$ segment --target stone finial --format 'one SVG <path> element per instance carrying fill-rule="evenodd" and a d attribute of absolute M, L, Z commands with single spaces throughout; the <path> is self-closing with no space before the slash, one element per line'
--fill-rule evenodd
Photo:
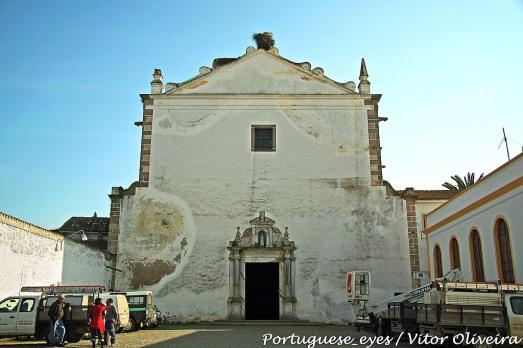
<path fill-rule="evenodd" d="M 311 68 L 311 64 L 308 62 L 303 62 L 299 64 L 301 65 L 300 66 L 305 69 L 310 70 Z"/>
<path fill-rule="evenodd" d="M 343 85 L 348 89 L 353 92 L 355 92 L 356 88 L 356 86 L 355 82 L 351 81 L 349 81 Z"/>
<path fill-rule="evenodd" d="M 162 69 L 154 69 L 153 75 L 154 81 L 162 81 L 163 77 L 161 70 Z"/>
<path fill-rule="evenodd" d="M 289 239 L 288 227 L 286 225 L 284 235 L 284 239 L 287 240 Z"/>
<path fill-rule="evenodd" d="M 279 55 L 279 49 L 277 47 L 273 47 L 269 50 L 267 51 L 275 55 Z"/>
<path fill-rule="evenodd" d="M 168 92 L 173 90 L 177 88 L 178 87 L 178 83 L 177 83 L 170 82 L 165 84 L 165 92 Z"/>
<path fill-rule="evenodd" d="M 324 75 L 324 71 L 321 67 L 317 67 L 312 70 L 313 73 L 319 76 L 323 76 Z"/>
<path fill-rule="evenodd" d="M 360 71 L 360 75 L 359 77 L 360 81 L 363 80 L 367 80 L 368 76 L 369 76 L 367 70 L 364 58 L 362 58 L 361 61 Z"/>
<path fill-rule="evenodd" d="M 248 54 L 252 53 L 256 51 L 256 48 L 252 46 L 248 46 L 246 49 L 246 54 Z"/>
<path fill-rule="evenodd" d="M 241 237 L 240 228 L 238 225 L 237 230 L 235 237 L 235 243 L 236 245 L 240 245 L 241 241 Z"/>
<path fill-rule="evenodd" d="M 205 74 L 211 72 L 212 70 L 211 68 L 204 66 L 203 66 L 199 68 L 199 74 Z"/>
<path fill-rule="evenodd" d="M 162 69 L 154 69 L 153 76 L 153 81 L 151 81 L 151 94 L 161 94 L 163 89 L 163 81 L 162 83 L 163 76 L 161 70 Z"/>
<path fill-rule="evenodd" d="M 358 86 L 359 92 L 361 94 L 370 94 L 370 83 L 368 80 L 368 74 L 364 58 L 362 58 L 361 61 L 360 71 L 360 75 L 359 78 L 360 82 Z"/>

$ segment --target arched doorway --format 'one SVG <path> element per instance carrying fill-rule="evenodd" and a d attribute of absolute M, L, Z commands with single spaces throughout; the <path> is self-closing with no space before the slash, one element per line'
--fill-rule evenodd
<path fill-rule="evenodd" d="M 290 241 L 287 226 L 282 236 L 281 231 L 274 226 L 275 221 L 265 216 L 265 212 L 261 211 L 258 217 L 250 221 L 250 226 L 241 233 L 239 226 L 234 240 L 229 242 L 229 283 L 228 320 L 263 320 L 296 319 L 295 274 L 295 243 Z"/>

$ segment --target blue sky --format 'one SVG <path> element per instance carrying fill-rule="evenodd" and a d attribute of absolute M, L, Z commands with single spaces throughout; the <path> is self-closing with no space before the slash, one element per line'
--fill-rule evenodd
<path fill-rule="evenodd" d="M 398 190 L 410 185 L 418 189 L 436 189 L 453 174 L 489 172 L 507 160 L 504 148 L 498 149 L 502 127 L 506 128 L 512 157 L 521 152 L 523 137 L 521 84 L 523 80 L 523 1 L 480 2 L 472 1 L 325 1 L 317 2 L 295 1 L 28 1 L 0 1 L 0 36 L 3 47 L 0 56 L 0 146 L 3 152 L 0 167 L 0 210 L 33 223 L 49 228 L 58 227 L 71 216 L 108 215 L 109 201 L 107 196 L 112 186 L 127 186 L 137 179 L 140 131 L 132 122 L 142 119 L 139 93 L 148 93 L 153 68 L 161 68 L 166 82 L 179 82 L 196 75 L 200 66 L 210 66 L 214 57 L 236 57 L 243 54 L 254 32 L 272 31 L 281 55 L 295 61 L 307 61 L 324 69 L 326 75 L 338 81 L 357 81 L 361 56 L 366 58 L 373 93 L 383 93 L 379 112 L 390 120 L 381 124 L 382 157 L 385 165 L 384 175 Z"/>

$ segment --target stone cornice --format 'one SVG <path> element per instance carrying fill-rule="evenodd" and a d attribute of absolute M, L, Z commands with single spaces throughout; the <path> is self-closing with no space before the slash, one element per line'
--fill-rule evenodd
<path fill-rule="evenodd" d="M 181 99 L 185 98 L 206 99 L 226 99 L 230 98 L 235 99 L 372 99 L 370 95 L 362 96 L 357 94 L 351 95 L 353 94 L 265 94 L 255 93 L 251 94 L 209 93 L 188 93 L 186 94 L 155 94 L 153 95 L 141 94 L 142 99 L 174 99 L 172 98 Z M 375 95 L 378 96 L 382 95 Z"/>

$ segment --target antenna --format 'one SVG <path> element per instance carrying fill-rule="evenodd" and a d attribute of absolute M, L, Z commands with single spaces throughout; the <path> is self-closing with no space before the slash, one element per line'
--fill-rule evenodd
<path fill-rule="evenodd" d="M 503 142 L 505 143 L 506 147 L 506 149 L 508 160 L 510 160 L 510 156 L 509 152 L 507 139 L 504 127 L 502 127 L 503 135 L 503 139 L 502 139 L 498 148 L 499 150 L 499 148 Z M 522 148 L 523 150 L 523 147 Z"/>

